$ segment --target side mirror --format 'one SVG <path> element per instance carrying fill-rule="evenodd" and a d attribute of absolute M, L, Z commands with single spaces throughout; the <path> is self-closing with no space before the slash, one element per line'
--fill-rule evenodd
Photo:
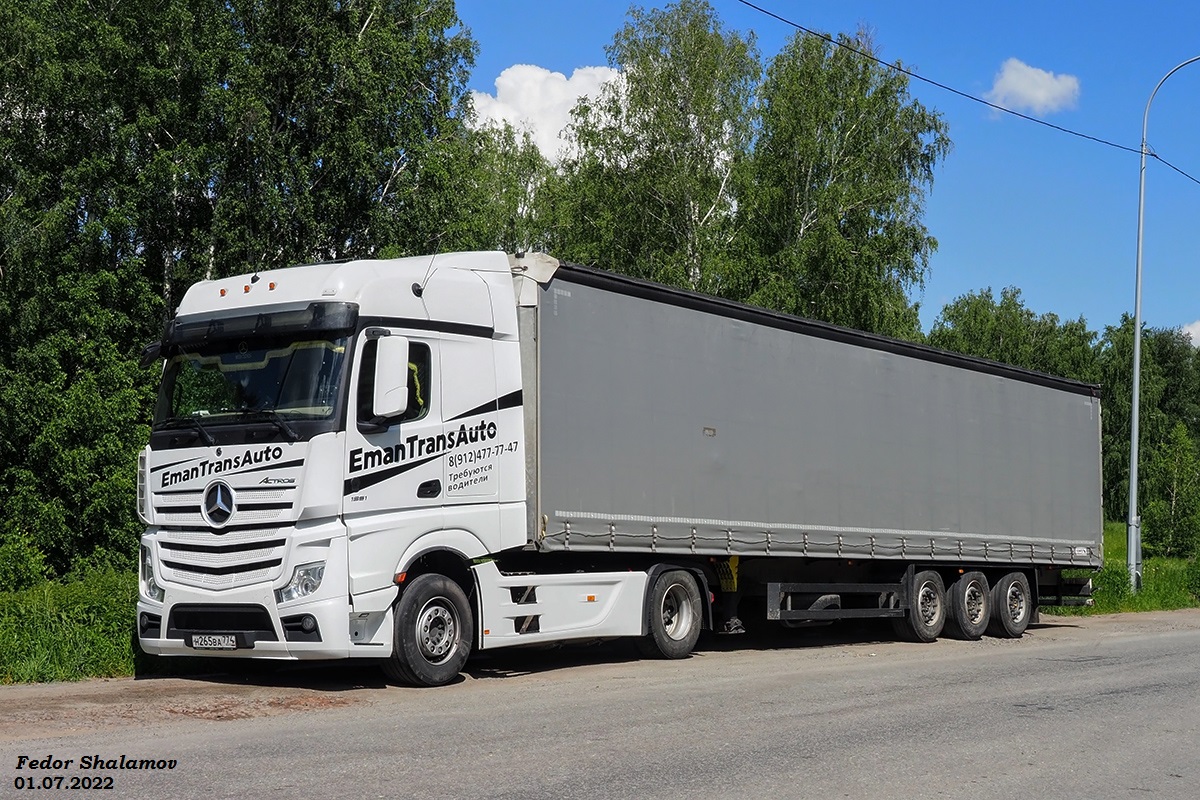
<path fill-rule="evenodd" d="M 162 341 L 156 341 L 146 345 L 143 349 L 140 358 L 140 368 L 148 368 L 161 359 L 162 355 Z"/>
<path fill-rule="evenodd" d="M 403 414 L 407 407 L 408 395 L 408 362 L 409 344 L 407 338 L 396 336 L 384 336 L 377 340 L 374 389 L 372 404 L 372 412 L 376 421 L 382 422 Z"/>

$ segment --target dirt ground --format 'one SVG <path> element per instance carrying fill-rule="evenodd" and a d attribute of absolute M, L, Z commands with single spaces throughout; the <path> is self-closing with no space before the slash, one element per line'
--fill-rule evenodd
<path fill-rule="evenodd" d="M 337 708 L 370 702 L 382 692 L 401 691 L 388 686 L 377 669 L 368 664 L 350 662 L 316 667 L 285 665 L 275 669 L 238 665 L 236 671 L 216 673 L 230 665 L 214 663 L 214 674 L 201 677 L 100 679 L 69 683 L 0 686 L 0 743 L 112 730 L 183 718 L 217 722 Z M 1098 639 L 1125 634 L 1200 629 L 1200 608 L 1179 611 L 1076 617 L 1043 616 L 1020 643 L 993 640 L 996 645 L 1037 647 L 1039 643 L 1090 637 Z M 537 655 L 535 669 L 529 656 L 516 651 L 482 656 L 469 663 L 465 679 L 516 677 L 535 671 L 552 680 L 554 673 L 594 663 L 632 660 L 631 647 L 612 644 L 588 648 L 574 647 Z M 852 648 L 869 642 L 880 647 L 919 648 L 924 646 L 883 641 L 858 627 L 835 627 L 797 637 L 793 631 L 769 638 L 713 637 L 702 641 L 700 650 L 736 652 L 742 650 L 790 648 Z M 947 647 L 967 644 L 943 641 Z"/>

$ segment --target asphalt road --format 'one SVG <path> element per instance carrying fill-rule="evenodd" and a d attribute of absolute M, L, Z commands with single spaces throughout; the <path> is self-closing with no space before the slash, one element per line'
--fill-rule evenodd
<path fill-rule="evenodd" d="M 65 787 L 81 776 L 112 777 L 113 789 L 100 796 L 150 798 L 337 797 L 520 798 L 992 798 L 1196 798 L 1200 792 L 1200 611 L 1049 620 L 1018 641 L 940 642 L 925 646 L 884 641 L 884 629 L 863 626 L 831 632 L 795 632 L 763 639 L 723 637 L 708 641 L 692 658 L 675 662 L 638 661 L 624 645 L 504 654 L 474 661 L 462 682 L 432 691 L 389 687 L 369 668 L 287 670 L 270 676 L 101 681 L 43 686 L 0 687 L 0 796 L 81 796 Z M 78 769 L 87 755 L 107 759 L 175 759 L 173 770 Z M 75 760 L 69 767 L 45 770 L 16 769 L 20 755 Z M 64 776 L 63 790 L 30 792 L 17 783 Z"/>

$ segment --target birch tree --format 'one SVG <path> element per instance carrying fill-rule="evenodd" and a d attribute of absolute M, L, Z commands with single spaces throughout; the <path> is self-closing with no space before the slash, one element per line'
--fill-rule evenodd
<path fill-rule="evenodd" d="M 925 194 L 932 186 L 935 168 L 951 148 L 943 118 L 908 95 L 908 77 L 868 58 L 877 51 L 869 35 L 862 31 L 854 37 L 838 36 L 841 47 L 811 35 L 796 35 L 770 63 L 759 96 L 761 123 L 739 209 L 746 219 L 749 268 L 741 292 L 750 302 L 858 329 L 919 339 L 919 322 L 910 295 L 922 289 L 936 241 L 922 222 Z"/>
<path fill-rule="evenodd" d="M 556 252 L 566 258 L 705 292 L 722 294 L 737 223 L 734 174 L 749 148 L 752 134 L 751 104 L 760 69 L 754 38 L 726 30 L 709 4 L 698 0 L 683 0 L 664 9 L 631 9 L 627 22 L 607 49 L 609 64 L 622 74 L 604 87 L 597 101 L 580 100 L 568 129 L 568 157 L 561 163 L 561 176 L 546 198 L 556 222 L 552 235 Z"/>

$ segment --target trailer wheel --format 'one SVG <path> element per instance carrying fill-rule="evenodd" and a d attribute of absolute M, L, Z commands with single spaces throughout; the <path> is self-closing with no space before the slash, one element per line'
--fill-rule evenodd
<path fill-rule="evenodd" d="M 384 673 L 395 681 L 416 686 L 438 686 L 448 683 L 458 676 L 471 651 L 473 623 L 471 606 L 461 587 L 448 577 L 432 573 L 417 577 L 404 590 L 394 609 L 395 627 L 393 653 L 383 664 Z"/>
<path fill-rule="evenodd" d="M 675 659 L 687 657 L 694 648 L 699 637 L 702 621 L 701 597 L 694 576 L 685 570 L 669 570 L 658 576 L 647 599 L 646 608 L 648 635 L 638 640 L 639 650 L 645 657 Z"/>
<path fill-rule="evenodd" d="M 914 576 L 909 593 L 910 605 L 905 617 L 894 619 L 894 628 L 900 637 L 916 642 L 927 643 L 935 641 L 942 632 L 947 616 L 946 594 L 943 581 L 938 573 L 933 571 L 921 571 Z"/>
<path fill-rule="evenodd" d="M 1012 572 L 1002 577 L 991 590 L 991 616 L 987 631 L 990 635 L 1002 638 L 1020 638 L 1027 628 L 1032 616 L 1032 599 L 1028 580 L 1024 574 L 1019 572 Z"/>
<path fill-rule="evenodd" d="M 949 615 L 947 622 L 947 631 L 956 638 L 968 640 L 976 640 L 980 639 L 990 623 L 992 602 L 986 577 L 980 572 L 966 572 L 948 589 Z"/>

